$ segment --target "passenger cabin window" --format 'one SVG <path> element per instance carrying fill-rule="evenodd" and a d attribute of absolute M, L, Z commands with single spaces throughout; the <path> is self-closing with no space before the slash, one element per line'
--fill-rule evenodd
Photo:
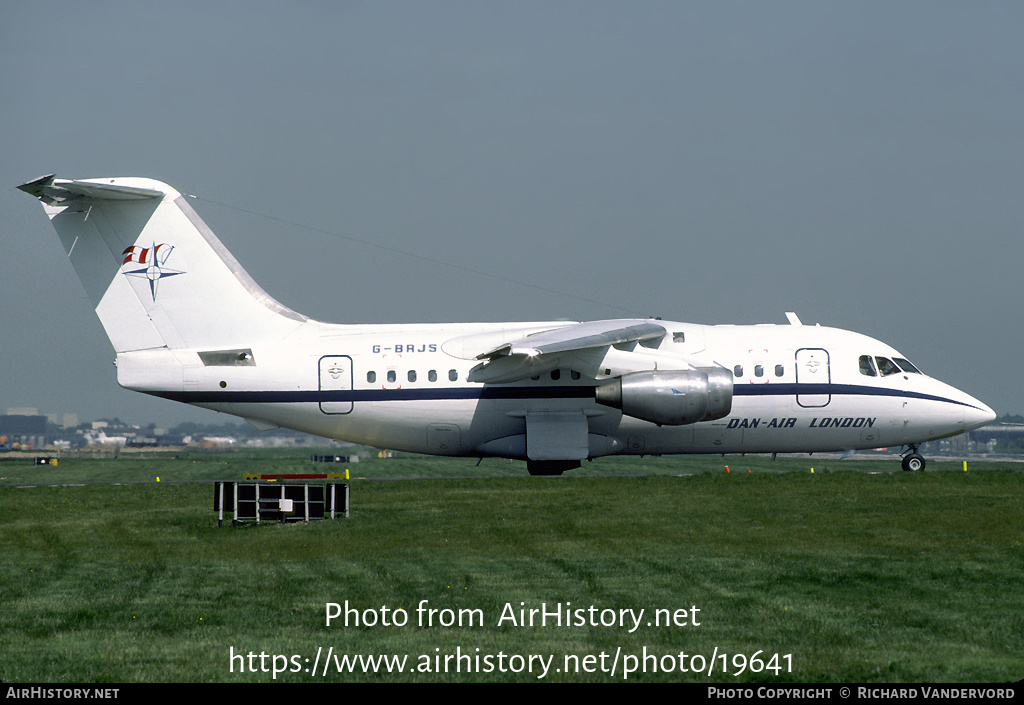
<path fill-rule="evenodd" d="M 859 367 L 861 374 L 872 377 L 878 376 L 873 359 L 870 355 L 862 355 L 859 359 Z"/>
<path fill-rule="evenodd" d="M 757 364 L 754 368 L 754 376 L 761 378 L 764 374 L 764 370 L 763 365 Z"/>
<path fill-rule="evenodd" d="M 436 370 L 430 370 L 428 373 L 428 380 L 431 382 L 436 382 L 437 380 L 437 374 Z"/>
<path fill-rule="evenodd" d="M 387 373 L 387 381 L 390 383 L 394 383 L 396 380 L 396 372 L 393 370 L 389 370 Z"/>
<path fill-rule="evenodd" d="M 458 380 L 458 374 L 457 370 L 453 369 L 452 368 L 449 372 L 449 380 L 454 382 Z"/>
<path fill-rule="evenodd" d="M 376 375 L 375 371 L 369 371 L 367 374 L 366 378 L 368 383 L 375 383 L 376 379 Z"/>
<path fill-rule="evenodd" d="M 743 366 L 741 365 L 736 365 L 734 368 L 733 372 L 735 377 L 742 377 L 743 375 Z"/>
<path fill-rule="evenodd" d="M 407 378 L 410 383 L 415 382 L 417 378 L 417 374 L 415 370 L 410 370 L 407 375 Z"/>
<path fill-rule="evenodd" d="M 876 356 L 875 360 L 877 361 L 879 371 L 882 377 L 900 373 L 900 369 L 897 365 L 887 358 Z"/>
<path fill-rule="evenodd" d="M 779 364 L 775 366 L 775 373 L 776 377 L 780 377 L 780 378 L 784 376 L 784 366 L 780 364 Z"/>

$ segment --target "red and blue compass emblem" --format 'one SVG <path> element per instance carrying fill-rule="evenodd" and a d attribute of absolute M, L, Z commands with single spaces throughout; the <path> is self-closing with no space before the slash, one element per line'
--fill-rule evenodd
<path fill-rule="evenodd" d="M 166 243 L 154 244 L 150 247 L 132 246 L 125 249 L 122 253 L 124 257 L 122 264 L 122 272 L 128 276 L 147 279 L 154 302 L 156 297 L 159 283 L 162 278 L 186 273 L 184 271 L 167 268 L 167 262 L 175 247 Z M 138 268 L 126 269 L 129 265 L 138 265 Z"/>

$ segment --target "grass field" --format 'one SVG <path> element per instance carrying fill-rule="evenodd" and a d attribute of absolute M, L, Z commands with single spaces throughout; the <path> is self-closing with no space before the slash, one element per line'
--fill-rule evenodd
<path fill-rule="evenodd" d="M 30 461 L 0 461 L 0 681 L 10 682 L 113 682 L 534 681 L 621 681 L 628 675 L 630 681 L 1013 682 L 1024 677 L 1024 477 L 1017 464 L 930 462 L 927 473 L 902 473 L 896 461 L 731 457 L 604 459 L 561 478 L 528 478 L 521 463 L 405 457 L 353 464 L 351 518 L 320 523 L 216 528 L 210 479 L 238 479 L 250 472 L 311 472 L 308 454 L 292 452 L 63 460 L 55 467 L 35 468 Z M 403 673 L 388 672 L 384 666 L 338 673 L 335 659 L 343 654 L 406 656 Z M 521 625 L 518 609 L 574 609 L 572 624 Z M 347 602 L 355 611 L 326 625 L 327 604 Z M 425 600 L 435 623 L 421 626 L 416 608 Z M 23 482 L 96 484 L 18 487 Z"/>

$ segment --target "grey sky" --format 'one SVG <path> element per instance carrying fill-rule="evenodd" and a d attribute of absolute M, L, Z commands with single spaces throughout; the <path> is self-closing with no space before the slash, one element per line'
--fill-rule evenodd
<path fill-rule="evenodd" d="M 13 187 L 46 172 L 66 177 L 148 176 L 200 197 L 192 204 L 258 282 L 280 302 L 318 319 L 341 322 L 591 319 L 643 314 L 701 323 L 784 323 L 787 309 L 809 322 L 856 330 L 891 343 L 925 371 L 982 399 L 1000 413 L 1023 413 L 1019 356 L 1024 344 L 1021 324 L 1024 127 L 1024 6 L 1009 3 L 621 2 L 85 3 L 0 3 L 0 288 L 4 327 L 0 340 L 0 413 L 10 405 L 159 424 L 230 418 L 127 392 L 116 386 L 111 349 L 38 203 Z M 311 226 L 306 229 L 244 212 Z"/>

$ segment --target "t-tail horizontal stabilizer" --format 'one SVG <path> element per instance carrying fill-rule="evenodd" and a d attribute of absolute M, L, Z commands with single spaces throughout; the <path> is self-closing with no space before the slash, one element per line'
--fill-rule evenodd
<path fill-rule="evenodd" d="M 224 349 L 249 346 L 254 339 L 281 338 L 305 321 L 305 317 L 279 304 L 257 285 L 176 190 L 158 181 L 140 178 L 115 178 L 68 180 L 47 175 L 17 187 L 41 201 L 117 353 L 158 348 L 179 349 Z"/>

